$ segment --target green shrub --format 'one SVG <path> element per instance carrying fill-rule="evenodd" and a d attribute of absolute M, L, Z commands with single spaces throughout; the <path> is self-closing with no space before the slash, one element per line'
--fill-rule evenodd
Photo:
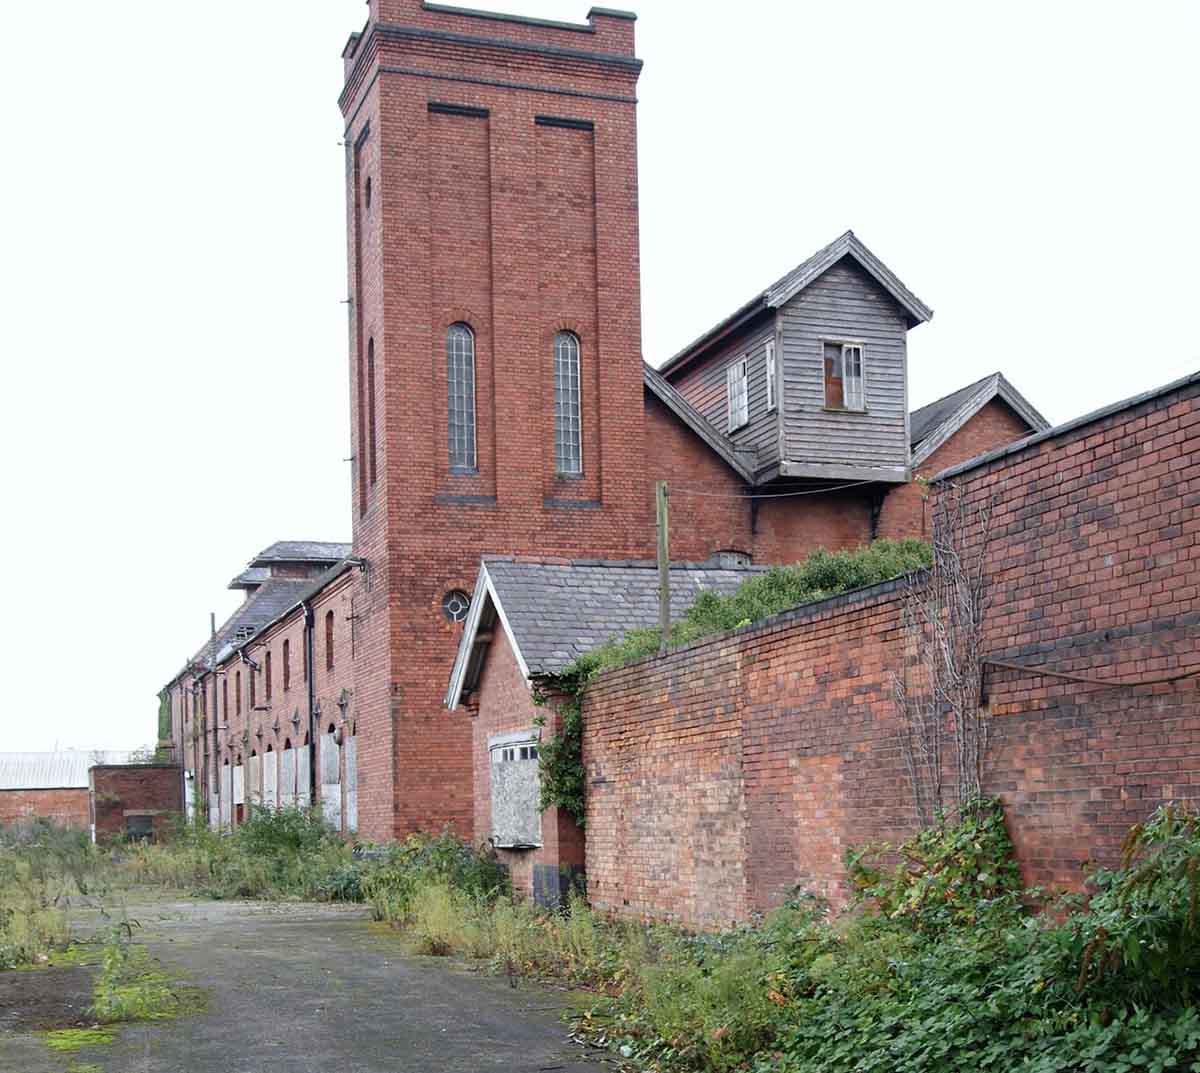
<path fill-rule="evenodd" d="M 849 852 L 847 858 L 848 872 L 857 896 L 890 918 L 907 917 L 914 928 L 934 932 L 949 925 L 974 923 L 982 912 L 1023 911 L 1018 898 L 1023 889 L 1000 802 L 987 798 L 964 807 L 953 821 L 945 819 L 893 850 L 888 847 L 869 846 Z"/>
<path fill-rule="evenodd" d="M 441 835 L 415 834 L 400 842 L 384 847 L 383 859 L 364 869 L 359 876 L 359 888 L 377 920 L 400 922 L 407 920 L 412 910 L 414 898 L 422 888 L 440 884 L 473 900 L 490 901 L 508 893 L 510 888 L 507 870 L 492 854 L 476 849 L 451 833 L 444 831 Z"/>

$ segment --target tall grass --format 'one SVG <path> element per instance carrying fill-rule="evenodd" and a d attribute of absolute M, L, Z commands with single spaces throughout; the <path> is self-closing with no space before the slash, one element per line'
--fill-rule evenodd
<path fill-rule="evenodd" d="M 203 898 L 297 898 L 314 899 L 344 897 L 357 899 L 357 889 L 345 891 L 343 873 L 352 867 L 351 849 L 322 817 L 319 809 L 297 808 L 269 809 L 252 806 L 247 821 L 230 832 L 216 832 L 202 822 L 183 823 L 171 836 L 158 843 L 137 843 L 124 850 L 123 871 L 136 883 L 187 891 Z"/>
<path fill-rule="evenodd" d="M 108 885 L 106 862 L 90 843 L 86 832 L 61 827 L 40 818 L 27 824 L 0 829 L 0 969 L 36 962 L 69 941 L 69 925 L 66 910 L 72 898 L 101 891 Z"/>

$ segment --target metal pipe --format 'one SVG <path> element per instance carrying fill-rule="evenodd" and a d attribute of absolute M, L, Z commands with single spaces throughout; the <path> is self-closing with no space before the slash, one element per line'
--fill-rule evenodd
<path fill-rule="evenodd" d="M 306 657 L 308 666 L 307 687 L 309 755 L 309 787 L 310 805 L 316 805 L 317 770 L 316 733 L 315 717 L 316 699 L 315 683 L 316 673 L 314 636 L 315 614 L 310 604 L 306 601 L 301 604 L 304 617 Z"/>

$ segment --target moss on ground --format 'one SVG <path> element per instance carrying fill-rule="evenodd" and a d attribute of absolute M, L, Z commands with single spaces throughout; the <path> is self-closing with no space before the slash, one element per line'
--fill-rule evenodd
<path fill-rule="evenodd" d="M 54 1051 L 62 1053 L 76 1053 L 84 1047 L 111 1044 L 116 1036 L 112 1028 L 94 1028 L 74 1028 L 54 1030 L 45 1033 L 45 1043 Z"/>

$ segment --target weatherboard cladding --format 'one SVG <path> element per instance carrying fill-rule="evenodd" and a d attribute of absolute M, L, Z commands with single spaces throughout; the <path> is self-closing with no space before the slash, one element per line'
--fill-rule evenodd
<path fill-rule="evenodd" d="M 555 674 L 579 656 L 632 629 L 656 626 L 659 618 L 657 568 L 651 563 L 546 563 L 487 560 L 485 566 L 521 655 L 530 674 Z M 678 620 L 704 590 L 728 595 L 749 578 L 763 572 L 764 568 L 721 569 L 700 565 L 671 567 L 671 617 Z"/>
<path fill-rule="evenodd" d="M 791 462 L 854 466 L 903 475 L 909 456 L 906 416 L 906 346 L 907 316 L 901 307 L 875 280 L 850 259 L 844 259 L 782 306 L 784 389 L 782 394 L 787 458 Z M 834 411 L 825 409 L 823 340 L 861 341 L 864 345 L 865 411 Z"/>
<path fill-rule="evenodd" d="M 767 314 L 748 331 L 721 345 L 702 362 L 692 366 L 680 374 L 673 386 L 706 420 L 723 434 L 753 472 L 779 462 L 778 409 L 767 410 L 766 343 L 775 338 L 775 315 Z M 728 407 L 726 371 L 733 363 L 748 358 L 748 384 L 749 422 L 733 432 L 728 434 Z"/>

